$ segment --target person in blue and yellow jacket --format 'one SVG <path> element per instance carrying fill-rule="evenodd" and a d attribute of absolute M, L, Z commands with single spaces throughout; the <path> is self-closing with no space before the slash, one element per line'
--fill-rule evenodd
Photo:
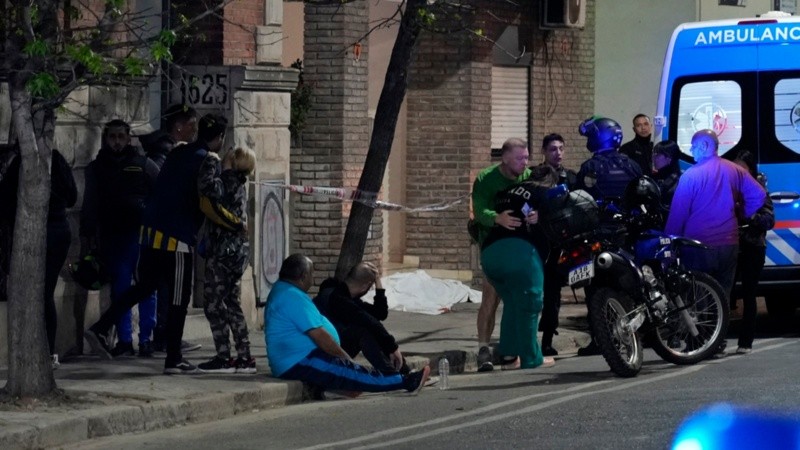
<path fill-rule="evenodd" d="M 196 373 L 197 368 L 182 358 L 181 343 L 188 304 L 190 300 L 193 280 L 194 250 L 197 244 L 197 236 L 205 217 L 231 230 L 244 231 L 244 223 L 235 215 L 221 207 L 218 203 L 223 191 L 219 164 L 202 164 L 208 158 L 220 159 L 217 155 L 224 141 L 228 121 L 223 117 L 209 114 L 201 118 L 198 125 L 198 138 L 195 142 L 174 148 L 167 157 L 157 179 L 155 188 L 147 203 L 140 231 L 140 253 L 136 282 L 99 320 L 86 331 L 85 336 L 93 351 L 103 357 L 110 357 L 107 332 L 120 314 L 157 290 L 160 284 L 167 283 L 169 287 L 170 298 L 164 300 L 169 302 L 166 329 L 166 354 L 164 374 Z"/>

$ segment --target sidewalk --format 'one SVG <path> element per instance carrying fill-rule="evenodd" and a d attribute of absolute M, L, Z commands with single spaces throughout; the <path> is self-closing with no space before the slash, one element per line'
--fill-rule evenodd
<path fill-rule="evenodd" d="M 197 423 L 226 418 L 237 414 L 299 403 L 304 401 L 302 383 L 269 378 L 263 334 L 260 330 L 251 330 L 251 341 L 259 373 L 255 375 L 208 375 L 170 376 L 162 374 L 163 357 L 147 359 L 132 357 L 107 361 L 88 355 L 64 362 L 55 373 L 57 384 L 73 401 L 58 405 L 21 406 L 12 410 L 8 407 L 0 408 L 0 448 L 7 449 L 47 447 L 70 444 L 95 437 L 167 428 L 190 422 Z M 445 353 L 450 361 L 451 374 L 475 371 L 477 354 L 476 327 L 478 304 L 466 303 L 456 305 L 451 312 L 437 316 L 391 311 L 385 325 L 397 339 L 412 368 L 418 368 L 430 363 L 435 374 L 438 360 Z M 577 348 L 588 343 L 585 320 L 586 309 L 580 297 L 577 304 L 570 291 L 565 289 L 562 295 L 560 334 L 554 338 L 554 346 L 561 355 L 575 354 Z M 203 344 L 203 349 L 183 355 L 195 364 L 213 357 L 213 345 L 203 313 L 187 317 L 186 338 Z M 7 372 L 4 367 L 0 372 L 0 383 L 5 384 Z M 495 331 L 495 341 L 499 330 L 499 315 Z"/>

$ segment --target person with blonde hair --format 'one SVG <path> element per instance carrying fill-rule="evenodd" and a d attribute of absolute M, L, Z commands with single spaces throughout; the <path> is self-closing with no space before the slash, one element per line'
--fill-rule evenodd
<path fill-rule="evenodd" d="M 205 252 L 204 311 L 210 325 L 217 354 L 210 361 L 197 365 L 202 373 L 256 373 L 256 363 L 250 352 L 250 344 L 247 326 L 240 304 L 241 286 L 241 279 L 250 258 L 249 241 L 246 233 L 225 228 L 208 220 L 206 224 L 207 235 Z M 228 151 L 223 157 L 221 178 L 223 190 L 219 205 L 235 215 L 242 223 L 246 223 L 247 177 L 255 170 L 256 160 L 253 150 L 243 148 L 236 148 Z M 236 359 L 231 358 L 229 334 L 233 334 L 237 355 Z M 205 163 L 214 164 L 209 157 Z"/>

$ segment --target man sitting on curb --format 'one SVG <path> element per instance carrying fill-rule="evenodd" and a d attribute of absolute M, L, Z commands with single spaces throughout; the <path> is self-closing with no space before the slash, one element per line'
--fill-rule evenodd
<path fill-rule="evenodd" d="M 322 389 L 347 392 L 351 396 L 356 396 L 363 392 L 384 392 L 403 389 L 416 394 L 423 387 L 430 374 L 430 367 L 404 375 L 399 374 L 385 375 L 368 369 L 354 362 L 339 344 L 339 336 L 331 322 L 320 313 L 307 293 L 313 283 L 313 262 L 303 254 L 292 254 L 283 262 L 279 274 L 279 278 L 268 295 L 265 311 L 265 336 L 268 360 L 273 376 L 289 380 L 298 380 Z"/>
<path fill-rule="evenodd" d="M 319 293 L 313 300 L 320 312 L 333 323 L 341 339 L 341 347 L 353 358 L 361 352 L 374 368 L 383 374 L 407 374 L 409 370 L 394 338 L 380 322 L 388 317 L 388 306 L 385 291 L 382 287 L 377 267 L 370 262 L 361 262 L 351 269 L 343 282 L 333 278 L 328 278 L 321 284 Z M 375 283 L 375 294 L 372 304 L 363 301 L 361 298 Z"/>

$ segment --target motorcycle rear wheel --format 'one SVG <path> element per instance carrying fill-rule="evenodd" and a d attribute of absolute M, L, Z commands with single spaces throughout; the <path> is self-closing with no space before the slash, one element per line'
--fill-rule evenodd
<path fill-rule="evenodd" d="M 608 288 L 601 288 L 588 300 L 589 310 L 589 319 L 593 333 L 593 337 L 601 351 L 604 358 L 614 373 L 622 377 L 635 377 L 641 369 L 643 360 L 643 348 L 641 339 L 636 332 L 625 328 L 623 321 L 627 313 L 633 309 L 633 302 L 627 294 Z"/>
<path fill-rule="evenodd" d="M 692 337 L 682 315 L 673 311 L 668 317 L 665 323 L 654 328 L 652 341 L 653 349 L 662 359 L 673 364 L 684 365 L 694 364 L 710 357 L 719 352 L 721 343 L 726 339 L 729 318 L 728 299 L 719 283 L 710 275 L 700 272 L 693 271 L 694 284 L 688 286 L 680 294 L 685 304 L 689 306 L 688 311 L 694 322 L 699 332 L 697 337 Z M 671 308 L 677 307 L 672 303 Z M 673 298 L 674 294 L 669 297 Z"/>

